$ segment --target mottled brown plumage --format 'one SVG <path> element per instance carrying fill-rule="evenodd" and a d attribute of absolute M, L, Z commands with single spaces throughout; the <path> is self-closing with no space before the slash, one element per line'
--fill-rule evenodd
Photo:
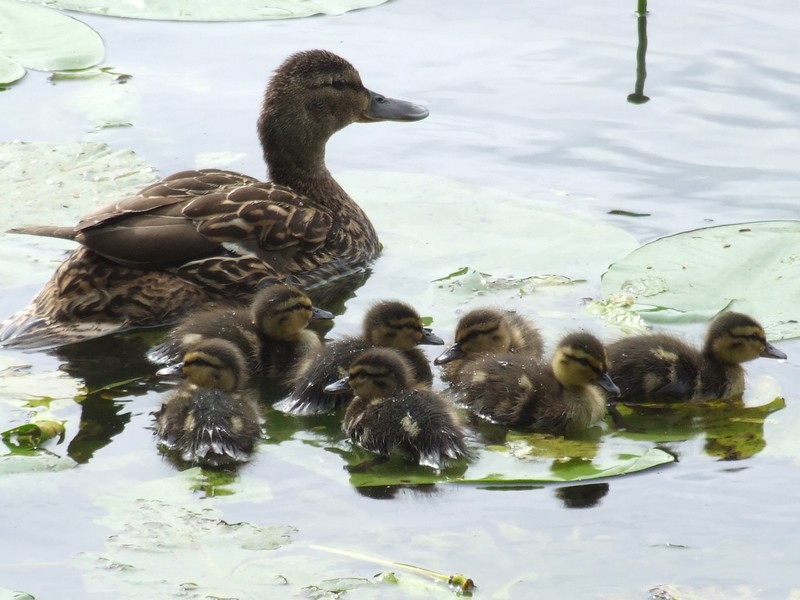
<path fill-rule="evenodd" d="M 481 308 L 471 310 L 461 317 L 456 327 L 454 343 L 442 354 L 433 361 L 435 365 L 444 365 L 441 379 L 457 385 L 462 377 L 468 376 L 473 361 L 487 355 L 510 352 L 527 355 L 537 360 L 541 358 L 543 353 L 543 341 L 540 333 L 534 324 L 527 318 L 515 312 L 496 308 Z"/>
<path fill-rule="evenodd" d="M 428 110 L 407 102 L 385 98 L 365 89 L 356 70 L 347 61 L 327 51 L 315 50 L 294 54 L 279 67 L 267 87 L 257 128 L 272 182 L 266 183 L 235 172 L 212 169 L 180 172 L 146 188 L 134 196 L 89 213 L 74 227 L 37 227 L 16 229 L 20 233 L 66 237 L 83 245 L 65 261 L 28 307 L 7 321 L 0 332 L 1 342 L 19 347 L 39 347 L 64 344 L 138 326 L 149 326 L 176 321 L 186 310 L 217 299 L 246 301 L 258 287 L 279 280 L 296 284 L 308 290 L 323 287 L 362 270 L 379 254 L 379 240 L 366 214 L 335 181 L 325 166 L 325 146 L 331 135 L 351 123 L 387 120 L 412 121 L 424 118 Z"/>
<path fill-rule="evenodd" d="M 474 412 L 494 422 L 514 428 L 530 428 L 557 434 L 573 432 L 588 428 L 603 418 L 606 411 L 606 398 L 600 387 L 612 394 L 618 391 L 609 376 L 605 349 L 598 339 L 587 333 L 574 333 L 562 338 L 549 365 L 524 354 L 514 353 L 486 355 L 473 362 L 469 377 L 461 380 L 459 396 Z"/>
<path fill-rule="evenodd" d="M 423 325 L 421 318 L 415 309 L 406 303 L 395 301 L 382 301 L 371 307 L 364 317 L 361 336 L 344 338 L 327 344 L 317 352 L 310 354 L 301 362 L 293 381 L 293 391 L 286 404 L 289 411 L 303 413 L 329 411 L 348 402 L 353 396 L 346 390 L 336 394 L 325 393 L 324 388 L 345 375 L 350 364 L 363 351 L 376 346 L 395 348 L 401 352 L 412 367 L 412 379 L 415 384 L 430 385 L 433 377 L 429 361 L 417 346 L 421 344 L 440 345 L 444 342 Z"/>
<path fill-rule="evenodd" d="M 248 382 L 245 358 L 232 343 L 221 339 L 206 339 L 189 348 L 184 357 L 183 368 L 186 379 L 174 393 L 167 398 L 156 415 L 156 432 L 163 447 L 184 462 L 209 466 L 221 466 L 249 460 L 261 433 L 257 395 L 246 387 Z"/>
<path fill-rule="evenodd" d="M 355 396 L 348 406 L 343 421 L 343 431 L 358 445 L 385 458 L 396 450 L 421 465 L 440 470 L 451 461 L 469 456 L 460 422 L 452 404 L 432 391 L 413 387 L 413 378 L 410 364 L 399 351 L 391 348 L 373 348 L 360 354 L 350 366 L 347 377 L 328 386 L 328 391 L 335 392 L 350 386 Z"/>
<path fill-rule="evenodd" d="M 695 348 L 674 335 L 657 333 L 626 337 L 608 346 L 612 377 L 621 390 L 619 401 L 629 403 L 656 401 L 697 401 L 740 397 L 745 389 L 744 370 L 739 364 L 760 357 L 785 359 L 787 355 L 767 342 L 763 327 L 750 316 L 734 312 L 723 312 L 711 322 L 702 349 Z"/>

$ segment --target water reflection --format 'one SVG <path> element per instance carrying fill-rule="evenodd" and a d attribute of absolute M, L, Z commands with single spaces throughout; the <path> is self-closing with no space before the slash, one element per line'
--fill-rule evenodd
<path fill-rule="evenodd" d="M 648 42 L 647 35 L 647 0 L 638 0 L 637 7 L 637 23 L 638 43 L 636 57 L 636 79 L 634 93 L 628 95 L 627 102 L 634 104 L 644 104 L 651 99 L 644 94 L 644 85 L 647 74 L 646 71 L 646 55 Z"/>
<path fill-rule="evenodd" d="M 705 452 L 710 456 L 729 461 L 747 459 L 761 452 L 767 445 L 764 435 L 764 422 L 769 415 L 786 407 L 784 399 L 779 397 L 764 405 L 747 408 L 742 400 L 689 403 L 678 403 L 670 405 L 639 405 L 635 406 L 617 405 L 621 420 L 619 424 L 624 428 L 620 435 L 641 440 L 645 439 L 657 442 L 679 442 L 705 435 Z M 678 457 L 680 453 L 676 447 L 672 453 Z"/>
<path fill-rule="evenodd" d="M 556 488 L 555 494 L 563 503 L 566 508 L 590 508 L 599 504 L 602 499 L 608 494 L 610 487 L 608 483 L 595 483 L 591 484 L 575 485 Z"/>

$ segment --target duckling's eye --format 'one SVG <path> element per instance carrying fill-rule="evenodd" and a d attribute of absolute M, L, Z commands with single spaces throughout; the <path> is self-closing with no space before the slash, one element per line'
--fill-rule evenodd
<path fill-rule="evenodd" d="M 331 85 L 336 89 L 340 90 L 345 89 L 349 87 L 351 87 L 349 83 L 343 80 L 334 80 Z"/>

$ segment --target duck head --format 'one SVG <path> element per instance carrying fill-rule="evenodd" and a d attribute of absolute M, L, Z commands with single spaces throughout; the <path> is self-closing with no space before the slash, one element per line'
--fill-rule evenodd
<path fill-rule="evenodd" d="M 365 315 L 363 327 L 363 338 L 374 345 L 396 348 L 402 350 L 409 350 L 420 344 L 437 345 L 443 345 L 444 341 L 433 333 L 430 329 L 423 326 L 422 319 L 414 308 L 405 303 L 397 301 L 384 301 L 373 306 Z"/>
<path fill-rule="evenodd" d="M 552 368 L 555 377 L 564 388 L 577 388 L 592 384 L 597 384 L 611 394 L 619 396 L 620 390 L 608 375 L 608 361 L 604 347 L 600 341 L 591 334 L 581 332 L 568 335 L 561 340 L 556 349 L 552 362 Z"/>
<path fill-rule="evenodd" d="M 712 321 L 706 337 L 704 352 L 713 356 L 727 364 L 736 364 L 756 359 L 758 357 L 786 359 L 787 355 L 768 342 L 763 327 L 753 318 L 745 314 L 733 312 L 723 312 Z"/>
<path fill-rule="evenodd" d="M 277 283 L 259 291 L 254 298 L 251 307 L 252 317 L 257 329 L 272 339 L 283 341 L 295 341 L 302 330 L 314 319 L 333 319 L 333 314 L 313 306 L 309 297 L 299 289 L 290 285 Z"/>
<path fill-rule="evenodd" d="M 412 369 L 405 357 L 396 350 L 391 348 L 372 348 L 359 355 L 350 365 L 347 376 L 325 387 L 324 392 L 329 393 L 342 392 L 350 388 L 356 396 L 368 401 L 372 399 L 387 397 L 397 390 L 409 387 L 413 380 Z"/>
<path fill-rule="evenodd" d="M 303 162 L 299 166 L 307 170 L 324 167 L 324 146 L 332 134 L 352 123 L 386 121 L 418 121 L 428 116 L 428 109 L 410 102 L 389 98 L 370 90 L 364 86 L 357 70 L 347 61 L 333 53 L 323 50 L 310 50 L 293 54 L 278 68 L 267 86 L 258 123 L 259 136 L 272 180 L 280 183 L 280 170 L 282 163 L 281 156 L 289 153 L 285 164 Z"/>
<path fill-rule="evenodd" d="M 225 391 L 232 391 L 245 386 L 248 380 L 246 361 L 240 350 L 230 342 L 217 338 L 212 338 L 200 342 L 188 349 L 183 358 L 183 373 L 188 381 L 200 387 Z"/>

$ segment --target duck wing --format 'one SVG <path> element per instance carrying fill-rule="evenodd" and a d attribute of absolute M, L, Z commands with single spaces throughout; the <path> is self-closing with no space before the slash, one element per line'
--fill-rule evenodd
<path fill-rule="evenodd" d="M 191 274 L 198 270 L 209 272 L 230 265 L 240 257 L 254 257 L 273 266 L 257 266 L 250 279 L 261 279 L 264 272 L 288 274 L 290 262 L 295 252 L 314 252 L 324 244 L 332 224 L 331 214 L 284 186 L 262 182 L 235 172 L 209 169 L 177 173 L 141 190 L 138 194 L 100 208 L 84 216 L 74 228 L 38 226 L 11 230 L 15 232 L 72 239 L 113 262 L 134 268 L 176 270 L 186 274 L 191 281 L 197 279 Z M 216 260 L 199 269 L 199 260 L 227 256 L 228 260 Z M 233 270 L 244 272 L 256 263 L 249 260 Z M 212 275 L 207 282 L 212 285 L 217 278 Z"/>

